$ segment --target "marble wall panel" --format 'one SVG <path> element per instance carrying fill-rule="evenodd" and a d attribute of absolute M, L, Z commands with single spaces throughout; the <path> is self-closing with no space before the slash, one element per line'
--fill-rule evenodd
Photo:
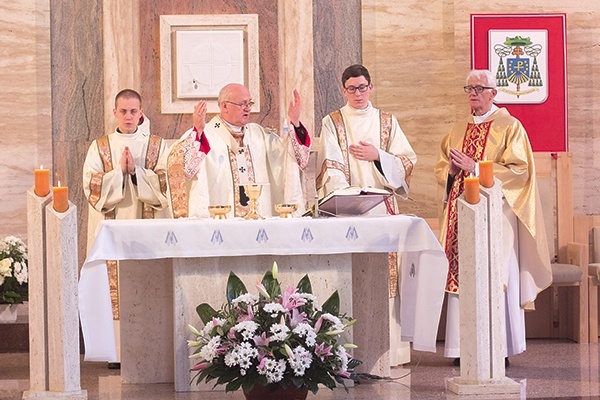
<path fill-rule="evenodd" d="M 82 187 L 82 169 L 86 153 L 91 141 L 104 134 L 104 85 L 102 25 L 102 0 L 92 0 L 84 2 L 74 2 L 67 0 L 53 0 L 50 9 L 52 66 L 51 71 L 52 95 L 52 143 L 55 179 L 61 179 L 61 184 L 69 186 L 69 198 L 76 205 L 78 214 L 78 225 L 79 261 L 81 266 L 86 254 L 87 204 Z"/>
<path fill-rule="evenodd" d="M 50 80 L 50 41 L 49 0 L 16 0 L 8 2 L 0 2 L 0 82 L 0 168 L 0 238 L 12 234 L 27 239 L 26 214 L 26 192 L 33 184 L 33 169 L 43 164 L 45 168 L 52 168 L 52 150 L 50 112 L 51 103 Z"/>
<path fill-rule="evenodd" d="M 112 111 L 114 107 L 116 94 L 123 89 L 130 88 L 139 91 L 140 81 L 140 69 L 139 0 L 120 1 L 116 0 L 103 0 L 103 13 L 102 17 L 103 25 L 104 71 L 104 107 L 105 133 L 111 132 L 117 125 L 117 121 Z"/>
<path fill-rule="evenodd" d="M 177 138 L 192 126 L 191 114 L 161 114 L 160 100 L 159 15 L 196 14 L 259 14 L 259 53 L 260 75 L 260 93 L 253 93 L 253 96 L 261 96 L 261 112 L 253 115 L 252 120 L 266 126 L 278 126 L 279 114 L 279 93 L 278 0 L 235 0 L 196 2 L 172 0 L 146 0 L 141 2 L 139 11 L 140 19 L 141 67 L 140 71 L 141 81 L 140 90 L 144 100 L 144 110 L 152 122 L 152 132 L 167 138 Z"/>
<path fill-rule="evenodd" d="M 341 91 L 341 75 L 345 68 L 353 64 L 362 63 L 361 26 L 361 0 L 313 0 L 314 82 L 315 80 L 314 101 L 315 134 L 320 135 L 322 117 L 346 104 Z"/>

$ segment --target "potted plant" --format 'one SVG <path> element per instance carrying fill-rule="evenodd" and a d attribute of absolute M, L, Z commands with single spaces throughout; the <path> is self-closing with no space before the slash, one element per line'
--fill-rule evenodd
<path fill-rule="evenodd" d="M 188 325 L 196 339 L 188 341 L 188 347 L 196 349 L 190 357 L 198 361 L 191 370 L 197 372 L 194 378 L 197 383 L 215 381 L 215 385 L 225 385 L 225 391 L 233 391 L 242 388 L 247 399 L 287 398 L 292 399 L 306 398 L 308 390 L 316 394 L 320 385 L 333 389 L 339 383 L 345 387 L 344 379 L 353 378 L 355 367 L 362 363 L 347 353 L 347 348 L 356 348 L 354 344 L 345 343 L 342 333 L 356 321 L 339 313 L 339 296 L 336 290 L 321 307 L 313 294 L 309 276 L 305 275 L 295 288 L 288 286 L 283 292 L 277 277 L 277 264 L 273 263 L 273 269 L 264 275 L 261 282 L 257 282 L 258 295 L 250 294 L 238 276 L 231 271 L 228 279 L 226 291 L 227 302 L 218 311 L 205 303 L 199 305 L 196 310 L 205 327 L 200 330 Z"/>
<path fill-rule="evenodd" d="M 16 321 L 16 305 L 28 300 L 28 283 L 27 248 L 24 242 L 19 238 L 12 236 L 8 236 L 0 242 L 0 319 L 4 322 L 12 322 Z"/>

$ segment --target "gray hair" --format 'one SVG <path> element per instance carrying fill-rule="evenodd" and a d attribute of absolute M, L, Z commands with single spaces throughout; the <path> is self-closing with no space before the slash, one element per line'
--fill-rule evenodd
<path fill-rule="evenodd" d="M 466 79 L 467 85 L 470 78 L 476 78 L 480 80 L 485 81 L 487 86 L 489 87 L 496 88 L 496 81 L 495 77 L 491 71 L 481 69 L 483 70 L 471 70 L 468 74 Z"/>

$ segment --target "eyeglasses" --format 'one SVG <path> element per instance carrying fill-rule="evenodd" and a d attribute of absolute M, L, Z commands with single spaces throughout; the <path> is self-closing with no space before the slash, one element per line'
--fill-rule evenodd
<path fill-rule="evenodd" d="M 238 103 L 230 101 L 224 101 L 225 103 L 229 103 L 245 109 L 246 108 L 252 108 L 255 103 L 255 102 L 251 100 L 247 102 Z"/>
<path fill-rule="evenodd" d="M 345 87 L 345 89 L 348 93 L 353 94 L 358 90 L 358 91 L 362 93 L 366 92 L 370 85 L 366 84 L 362 84 L 357 87 L 353 86 L 351 86 Z"/>
<path fill-rule="evenodd" d="M 464 89 L 465 93 L 471 93 L 473 90 L 478 94 L 482 93 L 484 89 L 495 89 L 492 87 L 487 87 L 479 85 L 474 86 L 468 85 L 469 86 L 464 86 Z"/>

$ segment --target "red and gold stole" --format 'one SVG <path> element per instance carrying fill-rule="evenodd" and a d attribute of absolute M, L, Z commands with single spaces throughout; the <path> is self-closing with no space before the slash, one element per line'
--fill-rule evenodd
<path fill-rule="evenodd" d="M 456 175 L 448 197 L 447 209 L 448 216 L 446 222 L 446 239 L 444 245 L 447 258 L 449 262 L 449 270 L 447 280 L 446 291 L 450 293 L 454 293 L 458 294 L 458 281 L 459 273 L 458 250 L 457 198 L 464 192 L 464 178 L 469 174 L 464 171 L 462 171 Z M 463 144 L 461 151 L 477 162 L 483 159 L 484 152 L 492 121 L 479 124 L 468 123 L 464 137 Z"/>

